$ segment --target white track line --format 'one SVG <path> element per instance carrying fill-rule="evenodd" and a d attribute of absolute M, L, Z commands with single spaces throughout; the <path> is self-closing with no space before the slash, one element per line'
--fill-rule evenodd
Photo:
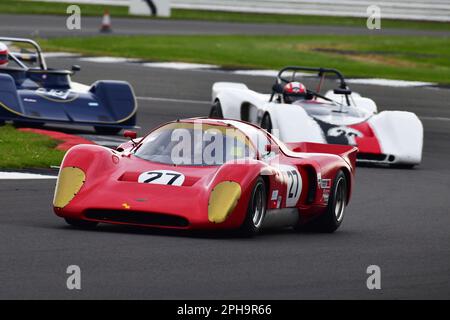
<path fill-rule="evenodd" d="M 138 100 L 149 101 L 155 101 L 170 102 L 179 103 L 198 104 L 206 104 L 211 105 L 211 101 L 194 100 L 174 99 L 170 98 L 156 97 L 137 97 Z"/>
<path fill-rule="evenodd" d="M 141 96 L 136 98 L 139 100 L 148 101 L 155 101 L 170 102 L 177 103 L 196 104 L 200 104 L 211 105 L 211 101 L 199 100 L 190 100 L 178 99 L 159 97 L 143 97 Z M 444 117 L 438 117 L 420 116 L 422 117 L 418 117 L 423 120 L 434 121 L 450 121 L 450 118 Z"/>
<path fill-rule="evenodd" d="M 136 62 L 141 60 L 139 59 L 130 58 L 114 57 L 109 57 L 105 56 L 103 57 L 86 57 L 80 58 L 80 61 L 92 62 L 99 63 L 117 63 Z"/>
<path fill-rule="evenodd" d="M 146 62 L 148 63 L 144 63 L 141 65 L 145 67 L 156 68 L 162 68 L 180 70 L 192 70 L 211 69 L 216 69 L 220 67 L 216 65 L 206 64 L 191 63 L 175 62 Z"/>
<path fill-rule="evenodd" d="M 450 121 L 450 118 L 444 117 L 432 117 L 425 116 L 421 117 L 418 117 L 423 120 L 440 121 Z"/>
<path fill-rule="evenodd" d="M 80 57 L 81 55 L 76 53 L 64 52 L 47 52 L 43 54 L 45 58 L 61 58 L 76 57 Z"/>
<path fill-rule="evenodd" d="M 82 61 L 100 63 L 139 63 L 143 67 L 179 70 L 196 71 L 207 71 L 231 73 L 231 74 L 252 76 L 267 77 L 276 77 L 279 71 L 275 70 L 268 70 L 264 69 L 258 70 L 224 70 L 218 65 L 181 62 L 145 62 L 141 59 L 133 58 L 117 57 L 101 56 L 99 57 L 79 57 L 78 59 Z M 436 83 L 413 81 L 374 78 L 362 79 L 354 79 L 348 78 L 345 82 L 354 84 L 371 85 L 391 87 L 420 87 L 437 85 Z M 47 53 L 47 57 L 71 57 L 78 56 L 80 54 L 64 52 L 52 52 Z M 301 73 L 299 72 L 295 74 L 305 77 L 313 76 L 309 73 Z"/>
<path fill-rule="evenodd" d="M 385 79 L 374 78 L 372 79 L 347 79 L 346 82 L 349 83 L 353 84 L 374 85 L 380 86 L 395 87 L 415 87 L 428 86 L 435 85 L 435 83 L 413 81 L 397 80 Z"/>
<path fill-rule="evenodd" d="M 45 175 L 28 173 L 14 172 L 0 172 L 0 180 L 19 180 L 40 179 L 56 179 L 57 177 L 58 176 Z"/>

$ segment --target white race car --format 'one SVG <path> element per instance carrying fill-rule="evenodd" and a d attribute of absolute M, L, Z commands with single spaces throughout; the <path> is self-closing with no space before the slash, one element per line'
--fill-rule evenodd
<path fill-rule="evenodd" d="M 377 112 L 377 107 L 374 101 L 351 91 L 348 87 L 342 74 L 334 69 L 299 67 L 286 67 L 279 72 L 271 94 L 263 94 L 250 90 L 244 83 L 218 82 L 212 86 L 212 106 L 209 117 L 218 118 L 240 119 L 258 125 L 279 137 L 285 143 L 302 141 L 335 144 L 344 144 L 357 146 L 359 150 L 357 162 L 384 164 L 399 167 L 411 167 L 420 164 L 422 158 L 423 136 L 423 125 L 414 113 L 401 111 L 387 111 Z M 312 75 L 304 72 L 316 72 L 320 80 L 315 91 L 307 89 L 297 80 L 302 76 Z M 338 79 L 339 86 L 323 95 L 319 93 L 326 76 L 331 74 Z"/>

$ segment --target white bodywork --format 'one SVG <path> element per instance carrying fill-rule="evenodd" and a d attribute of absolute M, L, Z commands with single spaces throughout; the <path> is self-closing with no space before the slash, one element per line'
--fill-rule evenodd
<path fill-rule="evenodd" d="M 414 113 L 402 111 L 387 111 L 377 112 L 377 107 L 374 101 L 353 92 L 350 96 L 351 107 L 344 105 L 345 110 L 340 106 L 319 98 L 313 102 L 297 102 L 293 104 L 285 104 L 275 101 L 269 102 L 271 94 L 262 94 L 251 90 L 244 84 L 240 83 L 218 82 L 213 85 L 212 92 L 212 102 L 219 101 L 221 106 L 223 118 L 238 119 L 260 125 L 264 115 L 270 115 L 273 134 L 277 135 L 283 142 L 310 142 L 327 143 L 326 133 L 329 137 L 335 134 L 345 134 L 348 139 L 348 144 L 354 144 L 354 137 L 359 135 L 358 131 L 348 127 L 366 122 L 372 130 L 378 142 L 382 155 L 386 155 L 386 158 L 378 157 L 359 158 L 358 161 L 394 164 L 416 165 L 421 162 L 423 141 L 423 127 L 421 122 Z M 338 102 L 344 102 L 345 96 L 337 95 L 331 91 L 326 93 L 326 97 Z M 332 125 L 334 127 L 325 133 L 319 122 Z"/>

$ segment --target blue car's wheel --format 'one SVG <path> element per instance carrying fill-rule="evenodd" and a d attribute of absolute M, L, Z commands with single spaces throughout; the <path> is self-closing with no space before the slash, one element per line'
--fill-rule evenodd
<path fill-rule="evenodd" d="M 13 126 L 17 128 L 25 128 L 23 127 L 32 128 L 41 128 L 46 123 L 42 122 L 29 122 L 17 120 L 18 121 L 13 121 Z"/>
<path fill-rule="evenodd" d="M 96 133 L 104 135 L 115 135 L 119 133 L 122 129 L 121 128 L 113 127 L 108 127 L 96 126 L 94 128 L 96 132 Z"/>

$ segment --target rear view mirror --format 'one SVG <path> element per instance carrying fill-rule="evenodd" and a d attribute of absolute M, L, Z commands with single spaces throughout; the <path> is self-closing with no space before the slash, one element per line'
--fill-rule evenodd
<path fill-rule="evenodd" d="M 284 93 L 283 92 L 283 86 L 281 84 L 277 83 L 275 83 L 272 88 L 273 92 L 280 94 Z"/>
<path fill-rule="evenodd" d="M 78 65 L 73 65 L 71 68 L 72 71 L 75 72 L 81 71 L 81 67 Z"/>
<path fill-rule="evenodd" d="M 344 89 L 340 88 L 338 89 L 334 89 L 334 94 L 341 95 L 349 95 L 353 92 L 349 89 Z"/>
<path fill-rule="evenodd" d="M 128 138 L 132 139 L 130 140 L 136 139 L 137 135 L 138 134 L 134 131 L 130 130 L 125 130 L 123 134 L 124 137 Z"/>
<path fill-rule="evenodd" d="M 267 153 L 275 152 L 276 154 L 279 150 L 279 146 L 275 144 L 269 144 L 265 146 L 265 149 Z"/>

